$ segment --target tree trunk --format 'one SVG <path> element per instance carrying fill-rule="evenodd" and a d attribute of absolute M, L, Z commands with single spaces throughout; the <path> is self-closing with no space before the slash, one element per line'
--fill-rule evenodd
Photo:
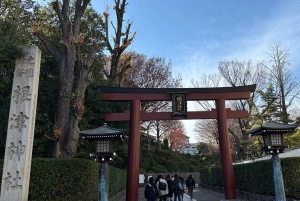
<path fill-rule="evenodd" d="M 74 96 L 72 98 L 71 108 L 69 120 L 69 129 L 64 138 L 64 148 L 63 150 L 65 151 L 64 156 L 66 158 L 73 157 L 76 155 L 79 136 L 79 131 L 78 124 L 82 117 L 83 116 L 85 107 L 84 106 L 84 97 L 85 91 L 88 85 L 90 80 L 88 78 L 88 71 L 89 67 L 85 66 L 79 61 L 80 64 L 78 65 L 79 71 L 79 76 L 75 92 L 73 92 Z"/>
<path fill-rule="evenodd" d="M 157 132 L 158 146 L 159 151 L 161 151 L 161 147 L 160 136 L 159 124 L 157 122 L 156 124 Z"/>
<path fill-rule="evenodd" d="M 54 133 L 57 133 L 59 137 L 59 145 L 60 151 L 59 155 L 64 158 L 67 157 L 68 159 L 68 150 L 66 150 L 64 146 L 65 146 L 64 141 L 65 137 L 69 131 L 70 106 L 71 97 L 72 95 L 72 91 L 74 72 L 74 67 L 76 58 L 74 53 L 70 50 L 66 49 L 65 52 L 66 52 L 66 56 L 61 58 L 66 58 L 66 59 L 62 61 L 60 71 L 60 77 L 59 92 L 56 116 L 54 128 Z"/>
<path fill-rule="evenodd" d="M 91 0 L 75 0 L 75 6 L 74 17 L 71 21 L 72 17 L 70 13 L 70 0 L 64 0 L 62 1 L 53 1 L 51 4 L 59 19 L 62 36 L 61 44 L 62 46 L 62 50 L 57 50 L 56 48 L 46 36 L 40 28 L 34 29 L 33 31 L 33 35 L 37 36 L 43 43 L 57 62 L 60 70 L 59 75 L 59 80 L 60 78 L 55 122 L 53 130 L 53 136 L 59 143 L 55 142 L 55 150 L 59 150 L 59 157 L 66 158 L 72 157 L 76 154 L 78 137 L 78 123 L 84 111 L 83 103 L 85 90 L 88 82 L 87 77 L 90 67 L 93 61 L 93 57 L 98 47 L 95 41 L 92 42 L 92 46 L 90 51 L 85 58 L 82 58 L 80 48 L 84 40 L 84 36 L 80 34 L 80 25 L 81 19 L 90 1 Z M 76 61 L 79 73 L 77 86 L 76 90 L 73 90 L 74 72 L 75 63 Z M 57 151 L 54 151 L 53 156 L 57 156 Z"/>
<path fill-rule="evenodd" d="M 52 157 L 55 158 L 59 158 L 59 142 L 60 141 L 56 140 L 54 142 L 54 152 L 52 153 Z"/>
<path fill-rule="evenodd" d="M 149 131 L 149 127 L 147 127 L 147 145 L 149 151 L 150 149 L 150 142 Z"/>

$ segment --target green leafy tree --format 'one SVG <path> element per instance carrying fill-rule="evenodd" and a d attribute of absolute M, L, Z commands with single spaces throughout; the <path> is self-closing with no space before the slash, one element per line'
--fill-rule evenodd
<path fill-rule="evenodd" d="M 0 79 L 0 128 L 1 131 L 0 136 L 0 158 L 3 158 L 6 139 L 8 121 L 8 117 L 10 105 L 10 99 L 12 87 L 13 78 L 13 74 L 16 60 L 24 55 L 22 50 L 20 47 L 26 44 L 26 39 L 22 37 L 18 34 L 18 29 L 17 25 L 9 21 L 0 18 Z"/>
<path fill-rule="evenodd" d="M 253 114 L 253 119 L 256 121 L 253 123 L 258 125 L 256 126 L 260 126 L 266 123 L 268 120 L 276 118 L 278 115 L 278 97 L 276 93 L 275 94 L 274 89 L 272 84 L 271 83 L 265 91 L 257 91 L 260 96 L 261 99 L 260 104 L 258 107 L 257 112 L 256 114 Z"/>
<path fill-rule="evenodd" d="M 299 147 L 300 145 L 300 130 L 295 131 L 297 132 L 288 133 L 284 135 L 284 143 L 288 144 L 290 148 L 291 147 Z"/>

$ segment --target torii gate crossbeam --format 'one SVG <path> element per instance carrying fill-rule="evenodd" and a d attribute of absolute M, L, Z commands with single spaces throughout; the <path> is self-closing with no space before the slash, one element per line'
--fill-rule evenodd
<path fill-rule="evenodd" d="M 227 122 L 227 118 L 248 118 L 248 111 L 233 111 L 225 108 L 225 100 L 240 100 L 250 98 L 250 93 L 254 91 L 257 85 L 248 85 L 250 86 L 234 87 L 206 88 L 145 88 L 128 88 L 106 87 L 99 87 L 103 100 L 108 101 L 130 101 L 130 112 L 126 111 L 123 113 L 114 113 L 106 114 L 105 121 L 130 121 L 130 131 L 128 157 L 127 179 L 126 196 L 126 200 L 130 201 L 134 200 L 138 200 L 138 184 L 140 141 L 140 121 L 145 120 L 169 120 L 173 119 L 177 120 L 182 119 L 217 119 L 219 135 L 223 182 L 224 185 L 225 199 L 236 199 L 235 185 L 231 153 Z M 172 93 L 185 93 L 186 100 L 190 101 L 199 100 L 214 100 L 216 103 L 216 109 L 209 111 L 187 112 L 185 116 L 174 116 L 170 113 L 166 112 L 153 112 L 149 113 L 140 110 L 140 105 L 141 101 L 172 101 Z"/>

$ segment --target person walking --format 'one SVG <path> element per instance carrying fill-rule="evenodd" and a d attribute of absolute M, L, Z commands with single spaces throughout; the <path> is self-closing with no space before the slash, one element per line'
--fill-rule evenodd
<path fill-rule="evenodd" d="M 180 189 L 181 191 L 182 200 L 183 200 L 184 192 L 185 192 L 184 187 L 183 183 L 184 185 L 184 181 L 183 177 L 179 177 L 179 179 L 181 183 L 182 189 Z"/>
<path fill-rule="evenodd" d="M 153 177 L 150 177 L 148 183 L 145 188 L 144 195 L 144 196 L 147 200 L 148 201 L 156 201 L 159 197 L 159 193 L 157 188 L 154 182 L 154 181 Z"/>
<path fill-rule="evenodd" d="M 181 182 L 177 174 L 175 174 L 174 177 L 174 201 L 177 201 L 178 198 L 178 201 L 182 201 L 182 198 L 181 193 L 183 189 L 182 183 Z"/>
<path fill-rule="evenodd" d="M 160 201 L 166 201 L 166 196 L 169 192 L 168 185 L 167 181 L 164 179 L 162 175 L 158 175 L 158 182 L 157 180 L 156 185 L 158 189 L 160 196 Z"/>
<path fill-rule="evenodd" d="M 167 175 L 166 180 L 168 184 L 169 193 L 166 195 L 167 199 L 167 201 L 172 201 L 174 188 L 174 184 L 170 176 L 171 175 Z"/>
<path fill-rule="evenodd" d="M 192 201 L 193 197 L 193 191 L 195 187 L 195 181 L 192 176 L 191 174 L 187 179 L 186 181 L 186 185 L 188 189 L 188 193 Z"/>

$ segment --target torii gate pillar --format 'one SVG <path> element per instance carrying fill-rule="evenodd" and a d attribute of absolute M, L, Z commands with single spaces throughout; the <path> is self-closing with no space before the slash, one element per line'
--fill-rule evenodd
<path fill-rule="evenodd" d="M 236 199 L 235 183 L 232 162 L 230 143 L 228 131 L 227 120 L 225 106 L 225 100 L 223 99 L 217 99 L 216 102 L 216 107 L 218 116 L 217 118 L 218 126 L 219 138 L 222 168 L 222 173 L 224 189 L 225 197 L 227 199 Z"/>
<path fill-rule="evenodd" d="M 139 167 L 140 145 L 140 100 L 131 100 L 130 107 L 130 130 L 129 145 L 128 156 L 127 177 L 126 200 L 138 200 L 139 178 L 138 179 L 139 173 Z"/>

